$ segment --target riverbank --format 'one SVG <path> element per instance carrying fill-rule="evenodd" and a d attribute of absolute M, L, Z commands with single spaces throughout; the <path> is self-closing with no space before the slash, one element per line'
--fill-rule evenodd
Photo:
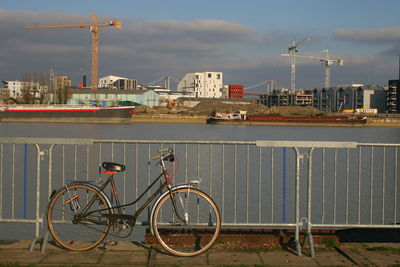
<path fill-rule="evenodd" d="M 129 118 L 75 118 L 66 118 L 68 117 L 55 118 L 0 118 L 0 122 L 33 123 L 79 123 L 102 124 L 123 124 L 146 123 L 159 124 L 163 123 L 168 124 L 174 123 L 181 124 L 206 124 L 209 116 L 205 115 L 187 114 L 170 114 L 148 113 L 138 113 Z M 337 127 L 400 127 L 400 116 L 383 116 L 369 116 L 366 123 L 361 124 L 345 122 L 306 122 L 284 121 L 248 121 L 244 120 L 240 121 L 226 121 L 220 122 L 217 124 L 228 125 L 244 125 L 267 126 L 292 126 Z"/>

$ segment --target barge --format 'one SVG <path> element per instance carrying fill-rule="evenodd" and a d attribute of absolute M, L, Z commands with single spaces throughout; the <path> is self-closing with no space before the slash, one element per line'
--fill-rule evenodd
<path fill-rule="evenodd" d="M 236 113 L 228 114 L 221 114 L 217 113 L 216 116 L 211 117 L 207 119 L 207 123 L 212 124 L 229 124 L 266 125 L 300 125 L 305 124 L 310 125 L 314 125 L 314 124 L 319 126 L 324 125 L 362 125 L 367 123 L 367 118 L 364 116 L 302 116 L 296 116 L 258 115 L 244 116 L 240 114 Z"/>
<path fill-rule="evenodd" d="M 84 120 L 99 120 L 103 119 L 124 120 L 129 120 L 135 111 L 135 107 L 131 106 L 125 107 L 101 107 L 86 105 L 0 105 L 0 120 L 5 121 L 35 121 L 42 120 L 59 121 L 61 122 L 67 120 L 71 121 L 83 119 Z"/>

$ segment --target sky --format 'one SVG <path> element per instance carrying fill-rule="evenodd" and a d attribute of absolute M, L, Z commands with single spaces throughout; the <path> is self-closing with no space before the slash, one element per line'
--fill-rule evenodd
<path fill-rule="evenodd" d="M 24 73 L 48 73 L 51 68 L 58 74 L 68 75 L 76 86 L 81 80 L 81 71 L 90 78 L 91 56 L 91 34 L 88 29 L 73 28 L 65 29 L 24 29 L 29 25 L 56 25 L 89 23 L 93 20 L 90 14 L 96 13 L 100 24 L 114 19 L 122 21 L 122 27 L 119 31 L 112 27 L 101 27 L 99 37 L 99 77 L 113 75 L 135 79 L 141 84 L 150 83 L 168 75 L 176 81 L 182 79 L 185 73 L 193 72 L 216 71 L 224 73 L 224 84 L 242 84 L 247 88 L 267 80 L 274 80 L 285 88 L 290 88 L 290 71 L 289 58 L 280 55 L 288 52 L 288 45 L 294 40 L 298 42 L 306 38 L 311 39 L 298 47 L 298 55 L 322 57 L 327 48 L 332 58 L 344 59 L 344 67 L 334 63 L 331 68 L 331 85 L 354 83 L 377 85 L 387 85 L 389 79 L 399 79 L 400 31 L 400 0 L 245 0 L 148 0 L 144 1 L 128 0 L 105 1 L 101 0 L 72 0 L 66 1 L 52 0 L 18 1 L 2 0 L 0 4 L 0 80 L 21 80 Z M 324 65 L 317 60 L 296 57 L 296 88 L 321 88 L 324 83 Z M 261 92 L 266 89 L 264 84 L 253 90 Z"/>

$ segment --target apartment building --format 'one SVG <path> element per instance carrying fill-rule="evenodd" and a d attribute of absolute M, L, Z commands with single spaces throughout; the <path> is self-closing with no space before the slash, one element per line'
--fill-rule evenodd
<path fill-rule="evenodd" d="M 195 72 L 193 73 L 187 73 L 184 77 L 178 84 L 177 91 L 180 92 L 184 92 L 193 93 L 194 97 L 205 98 L 222 98 L 223 82 L 223 72 Z"/>

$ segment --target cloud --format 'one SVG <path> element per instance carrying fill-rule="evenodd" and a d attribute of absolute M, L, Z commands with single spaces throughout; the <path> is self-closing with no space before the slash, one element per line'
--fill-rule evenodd
<path fill-rule="evenodd" d="M 395 27 L 391 28 L 374 29 L 362 30 L 356 30 L 338 29 L 333 32 L 333 37 L 337 39 L 347 41 L 360 43 L 375 44 L 391 44 L 400 42 L 400 27 Z"/>

